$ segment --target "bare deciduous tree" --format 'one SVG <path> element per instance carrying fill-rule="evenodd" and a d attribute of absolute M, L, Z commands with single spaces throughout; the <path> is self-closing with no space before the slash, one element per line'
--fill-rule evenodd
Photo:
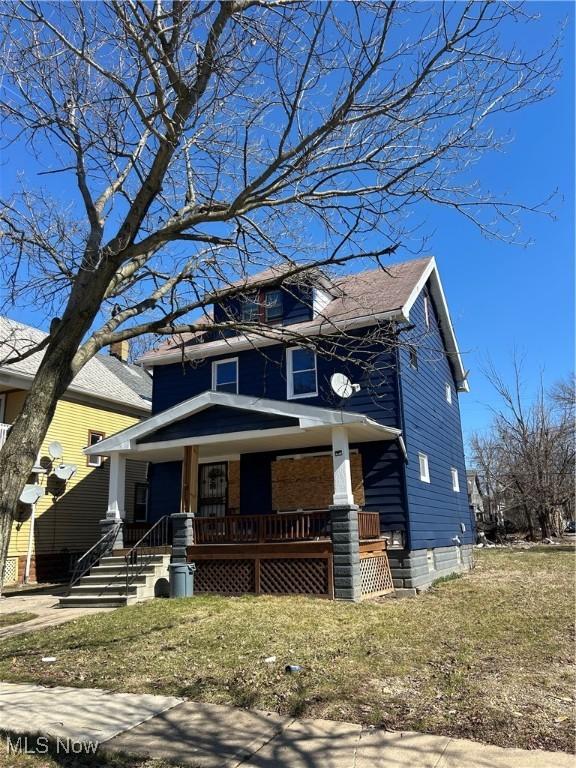
<path fill-rule="evenodd" d="M 6 151 L 24 145 L 38 168 L 38 180 L 27 175 L 0 206 L 6 305 L 33 303 L 54 315 L 40 368 L 0 456 L 0 574 L 6 555 L 12 512 L 61 395 L 84 364 L 106 344 L 143 335 L 195 332 L 199 327 L 192 317 L 217 299 L 242 293 L 242 279 L 257 267 L 284 264 L 283 278 L 271 278 L 270 285 L 294 278 L 311 266 L 341 264 L 358 257 L 380 259 L 413 239 L 412 208 L 418 201 L 451 207 L 492 237 L 516 238 L 515 214 L 527 208 L 483 192 L 469 170 L 482 153 L 502 146 L 489 120 L 494 114 L 511 112 L 549 96 L 557 71 L 557 41 L 539 52 L 523 53 L 516 43 L 505 44 L 499 32 L 519 21 L 534 22 L 520 4 L 482 2 L 428 5 L 390 2 L 331 3 L 236 0 L 216 3 L 153 1 L 47 3 L 25 0 L 0 6 L 0 27 L 4 71 L 1 107 Z M 219 327 L 247 329 L 231 317 Z M 250 331 L 266 335 L 268 329 L 252 324 Z"/>
<path fill-rule="evenodd" d="M 536 528 L 540 529 L 541 536 L 560 535 L 564 518 L 573 513 L 574 505 L 575 439 L 575 392 L 573 379 L 559 382 L 547 393 L 541 385 L 533 402 L 526 402 L 522 388 L 521 367 L 515 359 L 513 384 L 508 385 L 492 366 L 488 375 L 499 396 L 501 405 L 495 409 L 494 420 L 487 435 L 474 435 L 471 444 L 474 464 L 478 467 L 493 500 L 506 508 L 521 509 L 530 538 L 534 538 Z"/>

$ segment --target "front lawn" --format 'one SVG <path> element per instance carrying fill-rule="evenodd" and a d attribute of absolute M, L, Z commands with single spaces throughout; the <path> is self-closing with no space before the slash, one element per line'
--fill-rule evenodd
<path fill-rule="evenodd" d="M 7 681 L 32 681 L 50 685 L 72 685 L 185 696 L 195 700 L 274 710 L 299 716 L 315 716 L 469 738 L 503 746 L 569 750 L 573 749 L 574 675 L 574 550 L 548 547 L 521 551 L 495 550 L 477 552 L 477 568 L 467 577 L 445 582 L 415 599 L 390 599 L 354 605 L 305 598 L 199 597 L 189 600 L 161 600 L 80 619 L 46 630 L 0 642 L 0 678 Z M 303 672 L 286 675 L 285 664 L 301 664 Z M 57 662 L 46 666 L 40 658 L 54 655 Z M 263 661 L 275 655 L 276 662 Z"/>
<path fill-rule="evenodd" d="M 20 623 L 31 620 L 37 617 L 37 614 L 30 612 L 23 611 L 19 612 L 12 612 L 4 614 L 0 613 L 0 628 Z"/>

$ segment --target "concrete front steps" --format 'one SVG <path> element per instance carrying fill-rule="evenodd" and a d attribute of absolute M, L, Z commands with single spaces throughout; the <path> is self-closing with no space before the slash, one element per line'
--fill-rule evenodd
<path fill-rule="evenodd" d="M 111 555 L 102 558 L 99 565 L 95 567 L 76 584 L 72 588 L 69 595 L 60 599 L 59 604 L 60 608 L 99 607 L 118 607 L 151 599 L 158 595 L 157 587 L 159 580 L 166 580 L 162 593 L 166 592 L 170 554 L 154 554 L 146 556 L 146 565 L 139 570 L 138 576 L 133 577 L 126 591 L 126 564 L 123 556 Z"/>

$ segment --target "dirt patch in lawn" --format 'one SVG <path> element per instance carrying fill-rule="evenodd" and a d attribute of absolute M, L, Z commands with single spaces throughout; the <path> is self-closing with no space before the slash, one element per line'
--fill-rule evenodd
<path fill-rule="evenodd" d="M 273 710 L 298 716 L 320 717 L 469 738 L 508 747 L 572 750 L 573 746 L 574 682 L 574 552 L 531 549 L 479 551 L 475 570 L 468 576 L 443 583 L 417 598 L 399 601 L 391 599 L 355 605 L 295 597 L 230 598 L 203 596 L 188 600 L 155 601 L 91 617 L 85 617 L 41 633 L 33 633 L 0 643 L 0 677 L 5 680 L 111 688 L 115 690 L 186 696 L 194 700 Z M 300 664 L 304 671 L 291 675 L 284 672 L 286 664 Z M 50 668 L 40 662 L 43 654 L 57 657 Z"/>

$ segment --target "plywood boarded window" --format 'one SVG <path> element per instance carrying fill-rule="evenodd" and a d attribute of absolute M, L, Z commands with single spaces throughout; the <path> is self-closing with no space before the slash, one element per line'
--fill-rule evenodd
<path fill-rule="evenodd" d="M 325 509 L 333 503 L 334 486 L 332 458 L 330 454 L 317 456 L 303 456 L 299 458 L 285 458 L 274 461 L 271 466 L 272 480 L 272 510 L 283 511 L 299 509 Z M 350 455 L 353 493 L 356 504 L 361 505 L 365 503 L 361 456 L 358 452 Z"/>

